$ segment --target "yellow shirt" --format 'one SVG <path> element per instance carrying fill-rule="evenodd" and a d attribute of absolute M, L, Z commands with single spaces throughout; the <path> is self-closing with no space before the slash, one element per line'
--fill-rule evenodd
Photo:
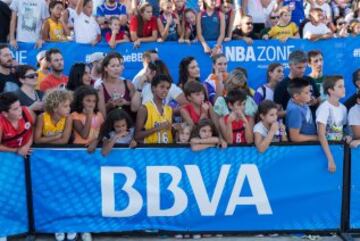
<path fill-rule="evenodd" d="M 171 123 L 172 123 L 172 110 L 170 106 L 166 105 L 163 106 L 163 114 L 161 115 L 153 101 L 149 101 L 145 103 L 145 106 L 147 110 L 147 119 L 144 127 L 146 131 L 155 127 L 160 123 L 166 122 L 167 121 Z M 171 143 L 173 143 L 173 139 L 172 135 L 171 130 L 161 130 L 161 131 L 154 133 L 149 136 L 145 137 L 144 142 L 144 143 L 149 144 Z"/>
<path fill-rule="evenodd" d="M 270 38 L 281 40 L 284 40 L 285 38 L 294 37 L 298 32 L 298 28 L 295 23 L 292 22 L 286 26 L 279 26 L 277 25 L 271 28 L 268 34 Z"/>
<path fill-rule="evenodd" d="M 59 22 L 56 22 L 50 18 L 49 17 L 46 21 L 48 22 L 49 26 L 49 40 L 52 41 L 66 41 L 67 39 L 64 33 L 63 25 Z"/>
<path fill-rule="evenodd" d="M 46 74 L 42 71 L 39 69 L 35 72 L 38 74 L 37 84 L 36 85 L 36 89 L 39 90 L 40 88 L 40 84 L 44 78 L 45 79 L 47 76 L 47 74 Z"/>
<path fill-rule="evenodd" d="M 54 136 L 60 133 L 63 133 L 65 129 L 66 119 L 66 117 L 62 117 L 57 123 L 54 123 L 52 119 L 50 114 L 48 112 L 44 112 L 43 117 L 43 124 L 42 135 L 46 137 L 53 136 Z"/>
<path fill-rule="evenodd" d="M 76 144 L 88 144 L 90 143 L 98 137 L 100 130 L 101 126 L 104 121 L 103 115 L 99 112 L 97 112 L 97 113 L 93 115 L 91 123 L 90 131 L 87 139 L 82 138 L 78 132 L 73 129 L 74 139 L 73 143 Z M 86 115 L 82 113 L 72 112 L 71 116 L 74 121 L 76 120 L 80 121 L 83 125 L 85 125 L 86 119 Z"/>

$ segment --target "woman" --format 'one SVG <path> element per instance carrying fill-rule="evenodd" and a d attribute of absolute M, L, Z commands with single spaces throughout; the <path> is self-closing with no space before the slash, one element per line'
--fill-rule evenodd
<path fill-rule="evenodd" d="M 154 18 L 152 11 L 153 11 L 152 7 L 149 3 L 145 3 L 140 6 L 138 13 L 138 15 L 132 16 L 130 20 L 130 33 L 131 39 L 134 43 L 134 47 L 139 47 L 142 41 L 143 42 L 152 42 L 157 40 L 158 36 L 157 21 L 155 16 Z"/>
<path fill-rule="evenodd" d="M 140 106 L 140 99 L 139 95 L 135 96 L 136 92 L 135 88 L 131 82 L 121 77 L 119 78 L 122 74 L 124 70 L 124 60 L 122 56 L 118 53 L 112 52 L 107 55 L 104 59 L 102 63 L 103 82 L 99 88 L 99 108 L 103 115 L 106 116 L 106 113 L 115 108 L 119 108 L 124 109 L 133 119 L 135 116 L 137 111 Z"/>
<path fill-rule="evenodd" d="M 69 76 L 69 79 L 67 84 L 66 89 L 73 91 L 74 91 L 79 87 L 84 85 L 91 86 L 92 84 L 92 82 L 90 72 L 91 71 L 89 67 L 86 65 L 82 63 L 75 63 L 71 68 Z"/>
<path fill-rule="evenodd" d="M 179 81 L 178 83 L 179 87 L 183 89 L 184 86 L 186 82 L 191 81 L 200 81 L 200 69 L 198 64 L 195 58 L 193 57 L 186 57 L 182 59 L 179 65 Z"/>
<path fill-rule="evenodd" d="M 16 72 L 16 76 L 19 82 L 22 84 L 20 89 L 18 89 L 15 93 L 18 97 L 21 105 L 29 107 L 31 110 L 37 113 L 43 111 L 43 104 L 42 100 L 43 96 L 43 93 L 37 90 L 36 90 L 38 75 L 38 73 L 36 73 L 36 69 L 31 66 L 27 65 L 21 65 L 17 67 Z"/>

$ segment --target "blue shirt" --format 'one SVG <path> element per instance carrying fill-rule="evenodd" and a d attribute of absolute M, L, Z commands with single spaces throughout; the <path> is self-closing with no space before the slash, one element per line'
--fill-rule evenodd
<path fill-rule="evenodd" d="M 291 99 L 290 99 L 287 106 L 286 113 L 286 126 L 288 130 L 291 129 L 298 129 L 300 130 L 300 134 L 307 135 L 316 135 L 317 133 L 316 126 L 313 119 L 312 113 L 308 105 L 300 105 L 296 103 Z"/>
<path fill-rule="evenodd" d="M 97 8 L 96 16 L 101 17 L 109 16 L 113 16 L 126 15 L 126 7 L 123 5 L 119 3 L 115 3 L 117 4 L 113 7 L 110 7 L 106 5 L 106 2 L 98 7 Z"/>
<path fill-rule="evenodd" d="M 303 0 L 283 0 L 283 5 L 285 6 L 289 5 L 293 10 L 292 12 L 292 16 L 291 21 L 296 23 L 298 27 L 299 25 L 300 27 L 301 21 L 302 23 L 305 19 L 304 4 Z"/>
<path fill-rule="evenodd" d="M 201 13 L 201 26 L 203 38 L 207 41 L 212 40 L 217 40 L 220 34 L 220 21 L 219 12 L 216 10 L 215 10 L 212 15 L 208 15 L 205 11 Z"/>

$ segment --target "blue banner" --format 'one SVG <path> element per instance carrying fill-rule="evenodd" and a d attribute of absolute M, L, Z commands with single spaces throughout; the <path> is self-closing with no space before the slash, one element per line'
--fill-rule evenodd
<path fill-rule="evenodd" d="M 353 71 L 360 67 L 360 49 L 359 45 L 360 37 L 356 38 L 348 38 L 334 39 L 313 42 L 305 40 L 290 40 L 285 43 L 276 40 L 260 41 L 254 41 L 253 45 L 247 45 L 242 41 L 233 41 L 224 43 L 223 50 L 229 62 L 228 70 L 231 70 L 236 67 L 241 66 L 246 68 L 248 72 L 250 86 L 255 88 L 266 82 L 266 70 L 269 63 L 276 62 L 283 63 L 287 68 L 288 55 L 295 50 L 302 50 L 307 51 L 315 49 L 320 50 L 324 56 L 324 75 L 340 74 L 344 76 L 346 81 L 347 95 L 353 94 L 354 89 L 351 76 Z M 187 56 L 194 56 L 199 63 L 201 71 L 201 80 L 205 80 L 211 72 L 211 61 L 208 55 L 204 54 L 202 47 L 199 43 L 190 45 L 173 42 L 166 42 L 162 43 L 142 43 L 140 48 L 134 49 L 132 43 L 119 44 L 115 50 L 124 55 L 125 65 L 124 77 L 132 79 L 135 75 L 142 67 L 142 54 L 145 50 L 152 49 L 157 49 L 160 57 L 167 65 L 172 75 L 174 83 L 178 83 L 178 69 L 181 59 Z M 114 50 L 110 48 L 106 43 L 100 43 L 94 47 L 89 45 L 70 43 L 50 43 L 44 45 L 44 49 L 55 47 L 60 49 L 64 56 L 65 62 L 65 72 L 68 73 L 72 64 L 76 62 L 84 62 L 89 55 L 94 52 L 102 52 L 106 53 Z M 34 49 L 34 44 L 29 44 L 21 43 L 18 50 L 14 51 L 14 55 L 19 63 L 27 63 L 36 66 L 36 55 L 39 50 Z"/>
<path fill-rule="evenodd" d="M 331 150 L 336 160 L 337 170 L 335 174 L 328 173 L 326 157 L 319 145 L 309 146 L 283 146 L 271 147 L 263 154 L 259 154 L 254 147 L 230 147 L 224 150 L 210 149 L 199 152 L 193 152 L 188 148 L 155 148 L 115 149 L 105 158 L 98 151 L 94 154 L 89 154 L 83 149 L 35 149 L 31 157 L 31 166 L 33 182 L 34 209 L 36 232 L 109 232 L 154 229 L 178 231 L 255 231 L 278 230 L 332 230 L 340 228 L 341 210 L 343 145 L 331 145 Z"/>
<path fill-rule="evenodd" d="M 22 157 L 12 153 L 0 152 L 0 216 L 0 237 L 19 234 L 28 232 L 28 223 L 27 208 L 26 197 L 25 174 L 24 161 Z"/>
<path fill-rule="evenodd" d="M 360 174 L 359 176 L 360 170 L 360 162 L 359 164 L 360 156 L 360 148 L 354 148 L 356 149 L 351 149 L 351 169 L 350 202 L 350 228 L 353 229 L 360 229 Z"/>

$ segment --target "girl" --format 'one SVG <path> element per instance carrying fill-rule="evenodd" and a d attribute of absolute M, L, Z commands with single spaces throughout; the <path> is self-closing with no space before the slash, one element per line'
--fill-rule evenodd
<path fill-rule="evenodd" d="M 258 117 L 260 120 L 254 127 L 255 144 L 259 152 L 264 153 L 269 146 L 273 142 L 283 142 L 288 140 L 287 137 L 284 124 L 278 121 L 278 114 L 277 116 L 278 109 L 277 105 L 272 101 L 268 100 L 264 100 L 259 106 L 258 113 Z"/>
<path fill-rule="evenodd" d="M 268 66 L 267 73 L 267 83 L 259 87 L 256 91 L 253 98 L 258 106 L 262 101 L 266 100 L 270 100 L 273 101 L 274 97 L 274 91 L 278 83 L 284 79 L 284 69 L 281 63 L 272 63 Z"/>
<path fill-rule="evenodd" d="M 161 13 L 157 20 L 157 25 L 159 30 L 160 36 L 160 41 L 176 41 L 178 40 L 178 36 L 182 36 L 181 29 L 181 28 L 179 20 L 179 16 L 175 13 L 173 13 L 173 3 L 169 0 L 161 0 L 160 5 Z"/>
<path fill-rule="evenodd" d="M 188 144 L 190 140 L 191 134 L 192 129 L 190 125 L 186 123 L 181 123 L 174 129 L 177 129 L 176 136 L 176 143 L 179 144 Z"/>
<path fill-rule="evenodd" d="M 179 87 L 183 89 L 185 84 L 190 81 L 199 81 L 200 83 L 200 69 L 198 64 L 195 58 L 190 56 L 182 59 L 179 65 Z"/>
<path fill-rule="evenodd" d="M 98 110 L 97 104 L 98 102 L 98 95 L 96 90 L 89 86 L 80 86 L 74 93 L 74 100 L 72 104 L 72 109 L 73 111 L 71 115 L 73 122 L 73 128 L 74 144 L 82 144 L 89 145 L 97 139 L 99 134 L 100 128 L 104 120 L 103 116 Z"/>
<path fill-rule="evenodd" d="M 121 22 L 123 22 L 127 23 L 127 19 L 126 15 L 121 15 L 121 18 L 126 18 L 121 21 L 120 21 L 119 17 L 113 15 L 110 19 L 110 31 L 105 34 L 105 39 L 108 43 L 111 48 L 115 48 L 117 44 L 127 42 L 129 42 L 129 39 L 128 34 L 129 34 L 127 26 L 122 25 Z"/>
<path fill-rule="evenodd" d="M 197 18 L 197 34 L 198 38 L 202 45 L 205 53 L 209 54 L 216 53 L 221 46 L 225 36 L 225 18 L 222 12 L 216 10 L 216 0 L 203 0 L 204 7 L 204 11 L 198 13 Z M 216 41 L 216 45 L 212 50 L 209 46 L 206 41 Z"/>
<path fill-rule="evenodd" d="M 180 44 L 181 42 L 185 42 L 189 44 L 197 41 L 196 22 L 196 13 L 193 9 L 189 8 L 185 10 L 184 15 L 184 20 L 182 25 L 183 27 L 182 33 L 182 37 L 179 40 Z"/>
<path fill-rule="evenodd" d="M 202 119 L 195 127 L 192 133 L 192 136 L 190 141 L 191 147 L 193 151 L 198 151 L 202 150 L 219 145 L 223 148 L 226 148 L 227 146 L 226 142 L 217 136 L 217 134 L 216 129 L 214 125 L 210 120 L 206 119 Z"/>
<path fill-rule="evenodd" d="M 102 126 L 100 135 L 98 139 L 103 141 L 102 155 L 106 156 L 112 149 L 115 144 L 129 144 L 129 147 L 133 148 L 137 145 L 136 141 L 133 139 L 134 135 L 134 128 L 130 117 L 124 110 L 118 109 L 114 109 L 109 113 L 103 126 Z"/>
<path fill-rule="evenodd" d="M 225 18 L 225 36 L 224 41 L 230 41 L 232 38 L 232 32 L 235 18 L 235 14 L 233 4 L 233 0 L 221 0 L 221 2 L 220 11 L 224 14 Z"/>
<path fill-rule="evenodd" d="M 95 17 L 92 15 L 93 7 L 93 0 L 78 0 L 76 7 L 76 13 L 74 17 L 74 26 L 75 42 L 77 43 L 90 44 L 94 45 L 98 43 L 101 39 L 101 32 L 100 27 L 96 21 Z"/>
<path fill-rule="evenodd" d="M 134 47 L 136 47 L 136 48 L 140 46 L 141 42 L 151 42 L 156 41 L 158 37 L 158 33 L 156 17 L 153 16 L 153 10 L 152 6 L 148 3 L 144 3 L 140 6 L 138 15 L 132 16 L 130 20 L 130 33 L 131 39 L 134 43 Z"/>
<path fill-rule="evenodd" d="M 67 41 L 67 37 L 70 33 L 68 26 L 64 22 L 62 18 L 61 19 L 61 15 L 64 10 L 64 6 L 62 2 L 57 0 L 56 1 L 52 1 L 49 3 L 49 7 L 50 17 L 46 20 L 45 21 L 42 28 L 42 39 L 45 41 Z"/>
<path fill-rule="evenodd" d="M 71 93 L 65 90 L 53 90 L 48 93 L 45 97 L 45 112 L 38 116 L 36 124 L 34 139 L 36 143 L 61 144 L 67 144 L 69 140 L 71 134 L 72 128 L 72 119 L 70 115 L 70 104 L 72 100 L 72 96 Z"/>
<path fill-rule="evenodd" d="M 91 72 L 90 68 L 86 65 L 83 63 L 75 63 L 71 68 L 70 70 L 69 77 L 66 87 L 67 90 L 75 91 L 78 87 L 83 86 L 90 86 L 92 85 Z"/>

